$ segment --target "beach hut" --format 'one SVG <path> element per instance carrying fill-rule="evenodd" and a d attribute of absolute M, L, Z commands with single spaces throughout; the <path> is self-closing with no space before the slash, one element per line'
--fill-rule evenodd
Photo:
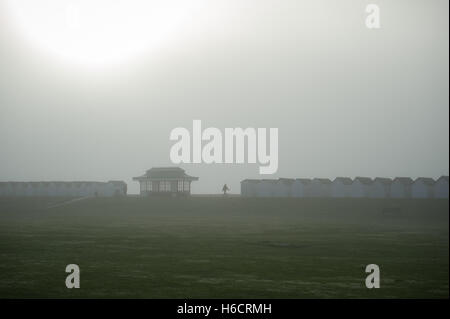
<path fill-rule="evenodd" d="M 273 179 L 262 179 L 257 185 L 257 196 L 260 197 L 273 197 L 275 193 L 275 189 L 277 182 L 277 180 Z"/>
<path fill-rule="evenodd" d="M 292 196 L 295 197 L 306 197 L 308 185 L 312 182 L 311 181 L 310 179 L 300 178 L 296 178 L 298 179 L 295 179 L 292 185 Z"/>
<path fill-rule="evenodd" d="M 374 179 L 372 184 L 370 188 L 369 189 L 369 197 L 372 198 L 389 198 L 390 196 L 390 188 L 392 183 L 392 179 L 388 178 L 382 178 L 378 177 Z"/>
<path fill-rule="evenodd" d="M 355 177 L 352 184 L 351 189 L 352 189 L 351 193 L 351 197 L 358 198 L 365 198 L 369 197 L 370 191 L 373 181 L 371 178 L 367 177 Z"/>
<path fill-rule="evenodd" d="M 449 198 L 449 176 L 441 176 L 436 182 L 434 185 L 434 197 L 437 198 Z"/>
<path fill-rule="evenodd" d="M 330 179 L 324 178 L 314 178 L 309 186 L 311 186 L 311 197 L 331 197 L 332 183 Z"/>
<path fill-rule="evenodd" d="M 433 194 L 435 181 L 431 178 L 418 177 L 413 183 L 411 187 L 411 197 L 414 198 L 433 198 Z"/>
<path fill-rule="evenodd" d="M 332 183 L 332 197 L 351 197 L 352 188 L 352 184 L 353 182 L 350 178 L 346 177 L 336 177 Z"/>
<path fill-rule="evenodd" d="M 241 196 L 248 197 L 256 197 L 257 195 L 258 190 L 257 187 L 260 181 L 255 179 L 248 179 L 241 181 Z"/>
<path fill-rule="evenodd" d="M 412 178 L 406 177 L 396 177 L 393 181 L 391 185 L 391 190 L 390 194 L 392 198 L 410 198 L 411 196 L 411 189 L 413 182 Z"/>
<path fill-rule="evenodd" d="M 294 182 L 294 179 L 282 178 L 280 178 L 277 182 L 275 186 L 274 196 L 277 197 L 292 197 L 292 186 Z"/>

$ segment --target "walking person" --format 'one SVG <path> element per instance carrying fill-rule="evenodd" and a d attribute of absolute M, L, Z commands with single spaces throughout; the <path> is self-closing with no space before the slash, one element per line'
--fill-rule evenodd
<path fill-rule="evenodd" d="M 223 189 L 222 187 L 223 195 L 226 196 L 228 191 L 230 190 L 228 186 L 226 185 L 228 184 L 224 184 Z"/>

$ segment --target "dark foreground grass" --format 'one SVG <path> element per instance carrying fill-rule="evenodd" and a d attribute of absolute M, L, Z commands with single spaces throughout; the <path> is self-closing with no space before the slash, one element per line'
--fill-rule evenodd
<path fill-rule="evenodd" d="M 173 199 L 163 198 L 95 198 L 51 208 L 59 199 L 4 199 L 0 200 L 0 298 L 268 298 L 449 298 L 449 229 L 448 200 L 290 199 L 198 198 Z M 381 267 L 381 288 L 368 290 L 365 286 L 365 266 L 373 262 Z M 65 288 L 65 266 L 72 263 L 79 264 L 81 271 L 81 289 L 70 289 Z"/>

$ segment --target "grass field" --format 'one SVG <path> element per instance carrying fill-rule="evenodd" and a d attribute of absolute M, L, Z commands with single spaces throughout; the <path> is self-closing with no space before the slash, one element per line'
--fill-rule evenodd
<path fill-rule="evenodd" d="M 449 298 L 449 201 L 443 200 L 293 199 L 260 199 L 199 197 L 182 199 L 129 197 L 125 198 L 93 198 L 54 207 L 62 199 L 0 198 L 0 298 L 394 298 Z M 81 271 L 81 289 L 67 289 L 65 285 L 65 266 L 72 263 L 79 264 Z M 365 266 L 372 263 L 379 264 L 381 272 L 381 289 L 369 289 L 365 287 Z"/>

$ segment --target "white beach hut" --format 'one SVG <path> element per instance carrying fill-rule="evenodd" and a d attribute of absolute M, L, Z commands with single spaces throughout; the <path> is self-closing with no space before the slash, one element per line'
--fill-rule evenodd
<path fill-rule="evenodd" d="M 411 187 L 411 197 L 414 198 L 434 198 L 433 194 L 435 181 L 431 178 L 418 177 L 413 183 Z"/>
<path fill-rule="evenodd" d="M 390 193 L 392 198 L 410 198 L 411 196 L 411 189 L 413 182 L 412 178 L 406 177 L 396 177 L 393 181 L 391 185 L 391 191 Z"/>
<path fill-rule="evenodd" d="M 277 181 L 277 182 L 275 186 L 274 196 L 277 197 L 292 197 L 292 187 L 294 180 L 295 179 L 281 178 Z"/>
<path fill-rule="evenodd" d="M 367 177 L 355 177 L 352 184 L 351 189 L 352 189 L 351 193 L 351 197 L 358 198 L 364 198 L 369 197 L 370 193 L 370 188 L 372 187 L 373 181 L 371 178 Z"/>
<path fill-rule="evenodd" d="M 314 178 L 311 183 L 310 185 L 312 189 L 311 193 L 312 197 L 331 197 L 332 183 L 330 179 L 322 178 Z"/>
<path fill-rule="evenodd" d="M 257 192 L 256 185 L 258 181 L 256 180 L 250 179 L 246 179 L 242 181 L 241 180 L 240 186 L 241 184 L 241 196 L 247 197 L 251 197 L 256 196 Z"/>
<path fill-rule="evenodd" d="M 434 185 L 434 197 L 437 198 L 449 198 L 449 176 L 441 176 L 436 182 Z"/>
<path fill-rule="evenodd" d="M 308 197 L 306 196 L 307 192 L 307 188 L 311 181 L 310 179 L 298 178 L 297 180 L 296 178 L 292 185 L 292 196 L 295 197 Z"/>
<path fill-rule="evenodd" d="M 273 179 L 262 179 L 257 185 L 257 196 L 260 197 L 273 197 L 275 193 L 276 183 L 277 185 L 277 180 Z"/>
<path fill-rule="evenodd" d="M 375 178 L 369 190 L 369 197 L 374 198 L 389 198 L 390 196 L 390 188 L 392 183 L 392 179 L 388 178 L 382 178 L 379 177 Z"/>
<path fill-rule="evenodd" d="M 352 184 L 353 182 L 350 178 L 346 177 L 336 177 L 332 183 L 332 197 L 351 197 L 352 188 Z"/>

